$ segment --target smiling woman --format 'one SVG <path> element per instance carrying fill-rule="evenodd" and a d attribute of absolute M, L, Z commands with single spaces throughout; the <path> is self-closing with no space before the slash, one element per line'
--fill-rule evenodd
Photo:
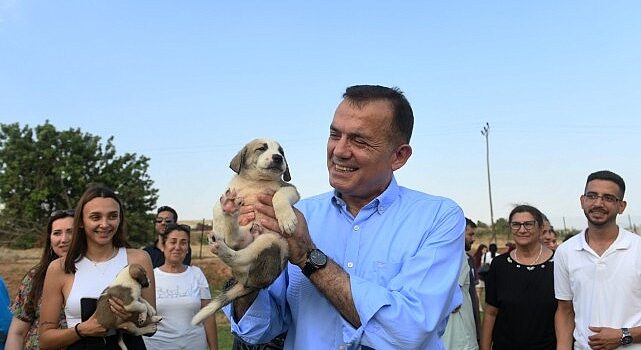
<path fill-rule="evenodd" d="M 98 321 L 91 306 L 92 299 L 97 299 L 105 288 L 127 264 L 137 263 L 143 266 L 149 279 L 150 288 L 143 288 L 142 297 L 155 307 L 155 287 L 150 258 L 144 251 L 136 249 L 128 249 L 125 228 L 126 224 L 124 211 L 120 200 L 112 190 L 102 185 L 93 185 L 86 190 L 78 202 L 73 227 L 73 236 L 67 255 L 54 261 L 49 266 L 45 280 L 42 298 L 40 332 L 40 348 L 95 349 L 118 349 L 116 330 L 103 327 Z M 132 319 L 133 315 L 125 310 L 120 300 L 110 299 L 112 311 L 125 320 Z M 145 349 L 142 338 L 124 334 L 123 338 L 129 350 Z M 57 324 L 61 307 L 64 307 L 66 322 L 70 328 L 64 330 Z"/>
<path fill-rule="evenodd" d="M 190 226 L 169 223 L 161 237 L 164 248 L 164 264 L 154 269 L 156 283 L 157 309 L 158 315 L 164 318 L 158 326 L 158 331 L 151 337 L 143 339 L 148 349 L 167 350 L 182 349 L 184 344 L 190 344 L 190 349 L 197 350 L 218 350 L 217 328 L 215 319 L 213 315 L 204 320 L 203 324 L 191 325 L 191 320 L 196 313 L 211 301 L 211 295 L 208 282 L 200 268 L 183 264 L 190 244 Z"/>
<path fill-rule="evenodd" d="M 38 350 L 38 333 L 40 308 L 39 303 L 41 296 L 47 268 L 52 261 L 66 254 L 68 250 L 72 235 L 74 209 L 54 211 L 50 217 L 43 237 L 44 245 L 39 263 L 27 272 L 22 281 L 19 290 L 11 307 L 14 315 L 9 329 L 5 346 L 6 350 L 22 349 L 29 350 Z M 62 308 L 59 313 L 59 326 L 66 328 L 66 322 Z"/>
<path fill-rule="evenodd" d="M 516 248 L 509 253 L 499 255 L 493 259 L 485 281 L 486 295 L 486 303 L 481 340 L 481 350 L 521 349 L 525 350 L 546 349 L 554 349 L 556 345 L 554 322 L 554 316 L 557 306 L 554 294 L 553 278 L 553 252 L 541 243 L 541 238 L 543 223 L 543 214 L 537 209 L 528 205 L 519 205 L 512 210 L 509 216 L 509 220 Z"/>

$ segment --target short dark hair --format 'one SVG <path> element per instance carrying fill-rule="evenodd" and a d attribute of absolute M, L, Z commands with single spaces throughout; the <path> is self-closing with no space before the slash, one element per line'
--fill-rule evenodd
<path fill-rule="evenodd" d="M 380 100 L 386 100 L 390 102 L 393 111 L 393 115 L 390 127 L 391 135 L 398 139 L 403 143 L 409 143 L 413 129 L 414 118 L 412 109 L 408 101 L 399 88 L 395 87 L 390 88 L 378 85 L 357 85 L 348 87 L 342 97 L 348 100 L 359 108 L 370 102 Z"/>
<path fill-rule="evenodd" d="M 532 206 L 522 204 L 524 205 L 518 205 L 510 212 L 508 221 L 511 222 L 512 217 L 517 213 L 519 213 L 526 212 L 531 214 L 540 227 L 542 227 L 544 219 L 544 216 L 542 212 L 536 208 Z"/>
<path fill-rule="evenodd" d="M 470 226 L 474 229 L 478 227 L 477 226 L 473 221 L 466 217 L 465 218 L 466 222 L 466 226 Z"/>
<path fill-rule="evenodd" d="M 586 184 L 586 189 L 588 184 L 588 183 L 594 180 L 602 180 L 609 181 L 613 182 L 618 185 L 620 192 L 620 199 L 623 199 L 625 191 L 625 183 L 621 176 L 615 173 L 608 170 L 602 170 L 590 174 L 587 179 Z"/>
<path fill-rule="evenodd" d="M 188 241 L 190 241 L 190 234 L 191 230 L 190 226 L 183 224 L 171 223 L 173 224 L 168 224 L 165 229 L 165 230 L 161 236 L 161 239 L 163 244 L 165 243 L 169 234 L 170 233 L 174 231 L 180 231 L 186 233 L 188 238 Z"/>
<path fill-rule="evenodd" d="M 156 216 L 157 215 L 161 212 L 166 211 L 167 211 L 172 213 L 174 217 L 174 222 L 177 222 L 178 220 L 178 215 L 176 211 L 172 207 L 168 206 L 162 206 L 158 208 Z"/>

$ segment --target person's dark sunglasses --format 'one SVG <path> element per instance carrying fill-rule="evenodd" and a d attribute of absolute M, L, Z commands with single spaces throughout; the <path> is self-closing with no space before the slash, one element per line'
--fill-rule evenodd
<path fill-rule="evenodd" d="M 157 218 L 156 217 L 155 222 L 158 224 L 165 222 L 163 223 L 170 225 L 168 224 L 172 224 L 175 222 L 171 219 L 165 218 L 159 218 L 161 217 Z"/>

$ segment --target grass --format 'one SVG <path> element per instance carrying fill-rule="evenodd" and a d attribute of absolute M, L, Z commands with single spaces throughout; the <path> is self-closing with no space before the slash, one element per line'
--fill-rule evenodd
<path fill-rule="evenodd" d="M 218 343 L 219 349 L 231 349 L 232 347 L 233 341 L 233 337 L 230 331 L 230 327 L 229 323 L 221 324 L 223 323 L 217 323 L 218 331 Z"/>

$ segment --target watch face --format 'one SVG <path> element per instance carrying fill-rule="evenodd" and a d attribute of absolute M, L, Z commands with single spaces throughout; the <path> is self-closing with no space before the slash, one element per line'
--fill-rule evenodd
<path fill-rule="evenodd" d="M 310 251 L 309 260 L 315 265 L 319 266 L 323 266 L 327 263 L 327 259 L 326 255 L 319 250 L 317 249 L 313 249 L 315 250 Z"/>
<path fill-rule="evenodd" d="M 627 335 L 629 336 L 624 336 L 622 339 L 621 343 L 624 345 L 631 344 L 633 340 L 631 336 Z"/>

